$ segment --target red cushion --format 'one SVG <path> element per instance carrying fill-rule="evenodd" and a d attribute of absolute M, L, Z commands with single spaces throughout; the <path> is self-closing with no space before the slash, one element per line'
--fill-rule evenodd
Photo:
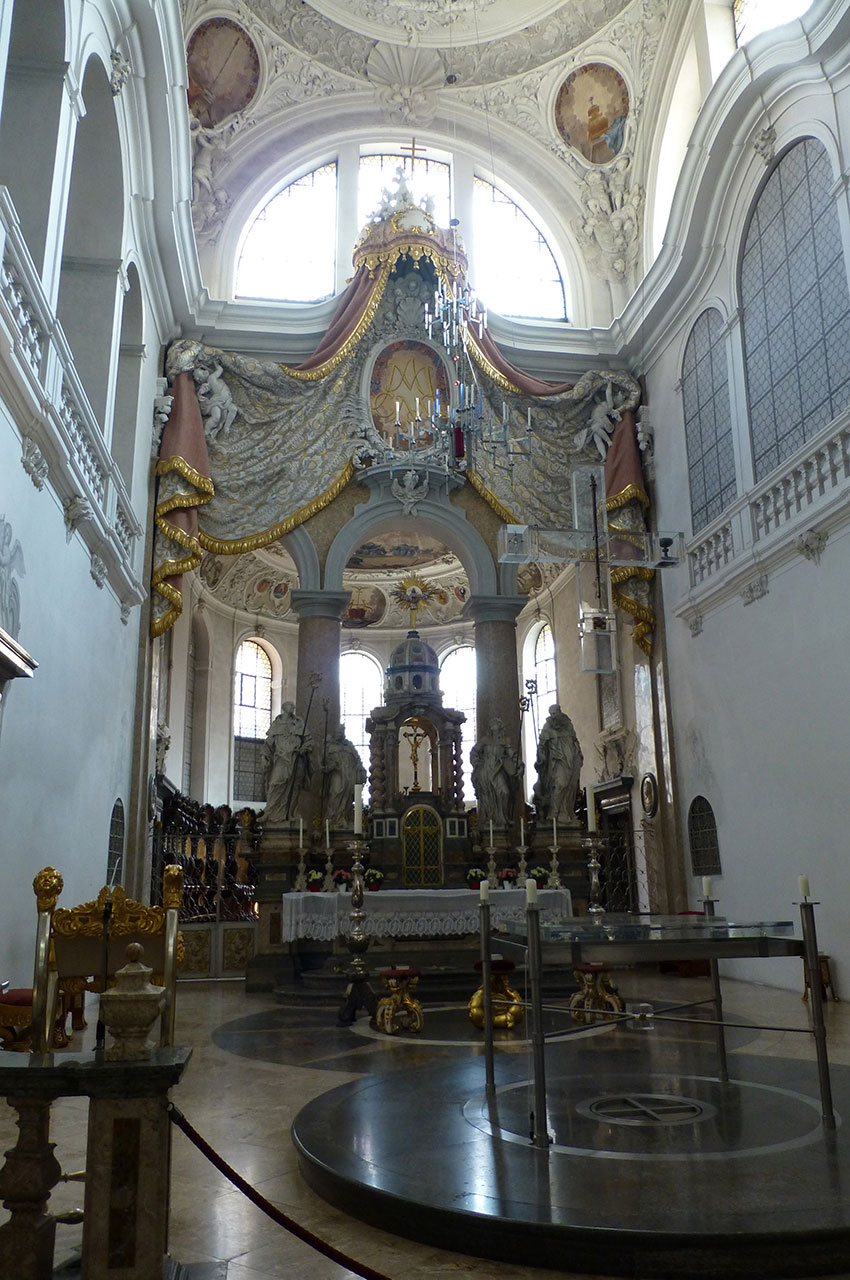
<path fill-rule="evenodd" d="M 413 968 L 394 968 L 381 971 L 381 977 L 390 979 L 417 978 L 420 976 L 420 970 Z"/>
<path fill-rule="evenodd" d="M 17 989 L 11 989 L 0 996 L 0 1004 L 21 1007 L 31 1006 L 33 1002 L 33 990 L 30 988 L 19 988 Z"/>

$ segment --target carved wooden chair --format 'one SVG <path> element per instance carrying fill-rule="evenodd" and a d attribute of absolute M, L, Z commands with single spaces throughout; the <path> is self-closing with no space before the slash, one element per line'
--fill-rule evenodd
<path fill-rule="evenodd" d="M 89 991 L 99 992 L 106 972 L 107 982 L 126 962 L 126 946 L 135 941 L 144 946 L 144 959 L 154 970 L 152 981 L 166 988 L 166 1001 L 160 1024 L 160 1044 L 166 1046 L 174 1043 L 174 1030 L 177 968 L 184 958 L 184 942 L 177 928 L 183 885 L 183 873 L 180 867 L 170 866 L 163 871 L 163 906 L 145 906 L 128 898 L 122 886 L 101 889 L 97 899 L 71 908 L 55 907 L 62 886 L 61 875 L 47 868 L 34 881 L 38 905 L 38 923 L 32 1009 L 32 1051 L 49 1052 L 59 1001 L 67 1009 L 71 1000 Z M 109 903 L 108 941 L 104 947 L 104 920 Z"/>
<path fill-rule="evenodd" d="M 12 989 L 0 995 L 0 1043 L 4 1049 L 28 1051 L 32 1048 L 32 1027 L 35 1016 L 35 977 L 33 987 Z M 38 919 L 36 942 L 35 973 L 39 971 L 39 957 L 48 957 L 52 916 L 63 887 L 62 876 L 52 868 L 45 868 L 35 876 L 33 886 L 37 901 Z M 68 1009 L 64 1003 L 54 1014 L 49 1048 L 61 1048 L 69 1044 L 65 1027 Z M 46 1006 L 42 1003 L 38 1015 L 41 1026 L 49 1026 L 45 1022 Z"/>

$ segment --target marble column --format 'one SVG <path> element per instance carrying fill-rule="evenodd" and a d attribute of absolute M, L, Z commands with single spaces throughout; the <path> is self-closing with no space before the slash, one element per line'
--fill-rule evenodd
<path fill-rule="evenodd" d="M 473 618 L 477 677 L 477 693 L 476 736 L 480 738 L 487 730 L 492 717 L 501 718 L 511 740 L 519 743 L 520 717 L 519 700 L 520 696 L 516 636 L 516 618 L 527 602 L 524 598 L 475 596 L 469 602 L 465 613 Z"/>
<path fill-rule="evenodd" d="M 303 809 L 305 818 L 311 823 L 320 811 L 323 748 L 326 733 L 331 734 L 340 722 L 339 656 L 341 615 L 350 598 L 350 593 L 300 589 L 292 592 L 292 606 L 299 618 L 296 710 L 304 717 L 309 712 L 306 728 L 313 740 L 313 777 L 309 795 L 304 792 Z"/>

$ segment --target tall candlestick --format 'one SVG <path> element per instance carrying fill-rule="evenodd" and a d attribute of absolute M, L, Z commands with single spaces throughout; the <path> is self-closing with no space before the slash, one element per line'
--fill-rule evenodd
<path fill-rule="evenodd" d="M 354 835 L 361 835 L 363 831 L 363 823 L 362 784 L 355 784 L 354 789 Z"/>
<path fill-rule="evenodd" d="M 552 821 L 553 837 L 553 845 L 557 847 L 558 840 L 557 833 L 557 818 L 553 817 Z"/>
<path fill-rule="evenodd" d="M 538 899 L 538 885 L 535 879 L 529 878 L 525 881 L 527 905 L 537 904 Z"/>
<path fill-rule="evenodd" d="M 326 849 L 330 849 L 330 842 L 329 821 L 327 818 L 325 821 Z"/>
<path fill-rule="evenodd" d="M 299 818 L 299 849 L 303 849 L 303 818 Z"/>
<path fill-rule="evenodd" d="M 595 795 L 593 787 L 588 784 L 587 791 L 587 828 L 589 834 L 595 834 L 597 830 L 595 799 Z"/>

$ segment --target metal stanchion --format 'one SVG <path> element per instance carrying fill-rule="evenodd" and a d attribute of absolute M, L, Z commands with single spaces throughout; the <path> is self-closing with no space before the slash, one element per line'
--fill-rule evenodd
<path fill-rule="evenodd" d="M 721 1082 L 728 1082 L 729 1078 L 728 1071 L 721 988 L 718 962 L 716 958 L 711 958 L 709 962 L 715 1010 L 716 1025 L 715 1029 L 718 1064 L 718 1077 Z M 705 919 L 713 919 L 715 915 L 715 902 L 718 900 L 707 896 L 702 900 Z"/>
<path fill-rule="evenodd" d="M 534 1145 L 548 1150 L 549 1142 L 547 1120 L 545 1070 L 545 1050 L 543 1030 L 541 951 L 539 914 L 539 905 L 535 902 L 528 902 L 527 907 L 528 960 L 530 988 L 531 1034 L 533 1067 L 534 1107 L 530 1117 L 530 1135 Z"/>
<path fill-rule="evenodd" d="M 807 979 L 811 994 L 812 1029 L 816 1048 L 822 1110 L 822 1121 L 825 1129 L 834 1130 L 836 1126 L 833 1107 L 826 1041 L 818 948 L 814 914 L 815 903 L 806 898 L 799 903 L 801 918 L 804 948 L 804 961 Z"/>
<path fill-rule="evenodd" d="M 490 934 L 490 911 L 489 900 L 482 897 L 480 904 L 480 947 L 481 953 L 485 1050 L 486 1094 L 489 1102 L 495 1098 L 495 1081 L 491 973 Z"/>

